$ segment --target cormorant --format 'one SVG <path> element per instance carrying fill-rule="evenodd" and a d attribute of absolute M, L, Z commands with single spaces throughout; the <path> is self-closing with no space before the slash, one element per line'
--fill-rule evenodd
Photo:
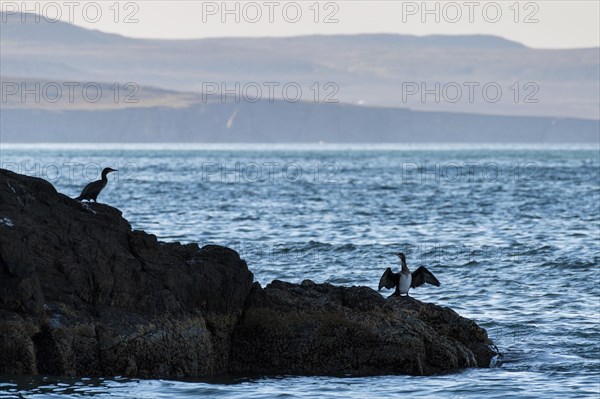
<path fill-rule="evenodd" d="M 418 269 L 411 273 L 406 264 L 406 258 L 404 253 L 395 253 L 401 259 L 402 269 L 400 273 L 393 273 L 390 267 L 387 268 L 381 278 L 379 284 L 379 291 L 384 287 L 388 289 L 395 287 L 395 292 L 391 295 L 398 296 L 405 293 L 408 297 L 409 288 L 415 288 L 427 283 L 440 287 L 440 283 L 430 271 L 422 265 Z"/>
<path fill-rule="evenodd" d="M 110 172 L 118 171 L 108 167 L 102 171 L 101 180 L 95 181 L 90 183 L 85 186 L 81 193 L 79 197 L 74 198 L 79 201 L 85 200 L 97 202 L 97 197 L 102 190 L 107 184 L 108 181 L 107 176 Z"/>

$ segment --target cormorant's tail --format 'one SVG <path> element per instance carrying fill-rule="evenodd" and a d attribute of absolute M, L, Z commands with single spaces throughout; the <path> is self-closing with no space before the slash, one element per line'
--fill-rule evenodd
<path fill-rule="evenodd" d="M 81 201 L 82 201 L 83 197 L 82 199 L 82 196 L 77 196 L 79 197 L 74 198 L 74 200 Z"/>

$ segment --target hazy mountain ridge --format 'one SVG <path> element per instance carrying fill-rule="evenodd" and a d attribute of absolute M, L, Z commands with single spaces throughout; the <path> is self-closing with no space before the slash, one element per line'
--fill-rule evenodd
<path fill-rule="evenodd" d="M 0 12 L 0 19 L 3 41 L 13 41 L 42 42 L 65 45 L 82 44 L 88 45 L 93 44 L 114 44 L 131 42 L 136 40 L 119 35 L 108 33 L 96 30 L 83 29 L 75 25 L 61 21 L 54 22 L 52 19 L 31 13 L 14 14 L 10 13 Z"/>
<path fill-rule="evenodd" d="M 340 102 L 389 107 L 408 107 L 419 110 L 442 111 L 507 115 L 527 115 L 573 117 L 600 119 L 600 49 L 550 50 L 532 49 L 502 38 L 482 35 L 462 36 L 415 36 L 384 34 L 286 37 L 282 38 L 220 38 L 189 40 L 140 40 L 88 30 L 61 22 L 21 23 L 19 17 L 12 14 L 2 26 L 1 42 L 3 59 L 0 74 L 33 78 L 111 82 L 134 82 L 140 86 L 152 86 L 175 91 L 202 92 L 207 84 L 216 83 L 229 87 L 256 82 L 299 83 L 305 90 L 316 82 L 322 85 L 332 82 L 339 88 L 336 97 Z M 489 102 L 483 97 L 482 88 L 489 83 L 498 85 L 503 92 L 498 102 Z M 458 85 L 463 92 L 456 102 L 442 91 L 445 84 Z M 435 89 L 437 83 L 442 98 L 438 102 L 430 96 L 423 98 L 421 90 Z M 534 104 L 524 103 L 524 96 L 534 93 L 525 89 L 527 83 L 535 84 Z M 468 97 L 467 82 L 476 82 L 478 86 L 473 102 Z M 417 85 L 419 93 L 407 96 L 407 85 Z M 515 94 L 515 82 L 520 90 Z"/>
<path fill-rule="evenodd" d="M 2 24 L 2 30 L 3 40 L 13 40 L 18 41 L 29 40 L 34 41 L 41 40 L 52 41 L 56 43 L 68 43 L 76 41 L 82 44 L 107 43 L 114 44 L 118 42 L 126 43 L 154 41 L 161 41 L 153 39 L 135 39 L 116 34 L 81 28 L 75 25 L 61 21 L 56 21 L 31 13 L 16 14 L 0 12 L 0 20 Z M 523 44 L 496 36 L 479 34 L 454 36 L 444 35 L 432 35 L 422 36 L 378 33 L 370 34 L 318 35 L 310 35 L 274 38 L 257 37 L 244 38 L 240 37 L 175 40 L 164 40 L 175 42 L 204 42 L 230 40 L 235 41 L 253 41 L 260 42 L 266 39 L 288 42 L 307 42 L 314 43 L 315 38 L 328 38 L 345 42 L 349 38 L 356 42 L 364 44 L 380 43 L 424 46 L 455 46 L 481 48 L 486 47 L 526 48 Z"/>
<path fill-rule="evenodd" d="M 495 36 L 412 36 L 380 34 L 270 38 L 227 38 L 188 40 L 140 40 L 85 29 L 61 22 L 22 23 L 13 14 L 1 26 L 2 61 L 0 68 L 3 87 L 1 139 L 5 141 L 143 141 L 356 142 L 368 141 L 529 142 L 599 142 L 600 88 L 597 77 L 600 70 L 600 49 L 536 50 Z M 62 85 L 66 82 L 90 83 L 103 89 L 103 97 L 97 102 L 84 101 L 78 95 L 72 104 L 63 98 L 58 102 L 22 100 L 19 93 L 5 97 L 6 85 Z M 406 85 L 442 86 L 449 83 L 464 86 L 464 82 L 477 82 L 478 88 L 491 81 L 503 90 L 501 101 L 468 101 L 465 93 L 459 102 L 405 95 Z M 202 95 L 209 85 L 227 89 L 255 84 L 265 89 L 265 82 L 276 82 L 275 100 L 266 98 L 265 92 L 257 103 L 215 95 Z M 303 91 L 300 102 L 294 103 L 281 100 L 281 86 L 296 83 Z M 123 100 L 131 91 L 119 92 L 119 101 L 112 100 L 115 82 L 121 89 L 132 83 L 136 89 L 133 103 Z M 526 82 L 535 83 L 534 103 L 524 103 Z M 520 100 L 515 102 L 512 88 L 517 80 Z"/>

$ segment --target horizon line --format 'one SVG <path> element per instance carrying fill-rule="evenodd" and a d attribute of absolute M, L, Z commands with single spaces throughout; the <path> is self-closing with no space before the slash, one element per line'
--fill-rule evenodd
<path fill-rule="evenodd" d="M 507 42 L 516 44 L 525 48 L 536 50 L 573 50 L 600 49 L 600 44 L 596 46 L 554 47 L 533 47 L 519 40 L 508 38 L 502 35 L 487 33 L 438 33 L 422 34 L 390 32 L 377 32 L 369 31 L 350 33 L 334 33 L 278 34 L 271 35 L 259 34 L 250 34 L 246 36 L 234 35 L 217 36 L 177 37 L 134 36 L 88 27 L 88 26 L 60 19 L 56 21 L 48 21 L 44 15 L 31 12 L 6 13 L 5 11 L 0 10 L 0 15 L 6 14 L 12 16 L 23 15 L 33 15 L 50 24 L 61 23 L 91 32 L 96 32 L 107 35 L 117 36 L 125 39 L 134 40 L 180 41 L 220 40 L 225 39 L 236 39 L 240 40 L 255 39 L 283 39 L 317 37 L 331 37 L 342 36 L 346 37 L 359 36 L 391 36 L 420 38 L 441 37 L 461 38 L 462 37 L 486 37 L 499 39 Z M 8 23 L 2 18 L 0 22 L 0 26 Z M 20 22 L 26 24 L 29 22 Z"/>

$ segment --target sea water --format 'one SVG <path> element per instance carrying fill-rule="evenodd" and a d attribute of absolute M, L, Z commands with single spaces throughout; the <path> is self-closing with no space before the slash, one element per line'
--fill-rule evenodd
<path fill-rule="evenodd" d="M 399 268 L 394 252 L 405 251 L 409 268 L 426 265 L 442 283 L 442 287 L 424 286 L 410 292 L 414 298 L 452 308 L 484 327 L 503 355 L 495 367 L 426 377 L 396 376 L 357 377 L 261 376 L 178 381 L 129 379 L 118 376 L 103 378 L 67 378 L 58 376 L 0 377 L 0 398 L 16 397 L 41 398 L 408 398 L 458 397 L 463 398 L 598 398 L 600 394 L 600 155 L 598 145 L 583 146 L 437 145 L 120 145 L 3 145 L 0 149 L 1 167 L 50 180 L 60 192 L 75 198 L 87 182 L 98 179 L 102 167 L 110 166 L 120 171 L 109 175 L 109 183 L 97 200 L 120 209 L 134 227 L 157 235 L 161 240 L 226 245 L 238 251 L 263 287 L 275 278 L 298 283 L 305 279 L 339 285 L 365 285 L 375 289 L 385 267 Z"/>

